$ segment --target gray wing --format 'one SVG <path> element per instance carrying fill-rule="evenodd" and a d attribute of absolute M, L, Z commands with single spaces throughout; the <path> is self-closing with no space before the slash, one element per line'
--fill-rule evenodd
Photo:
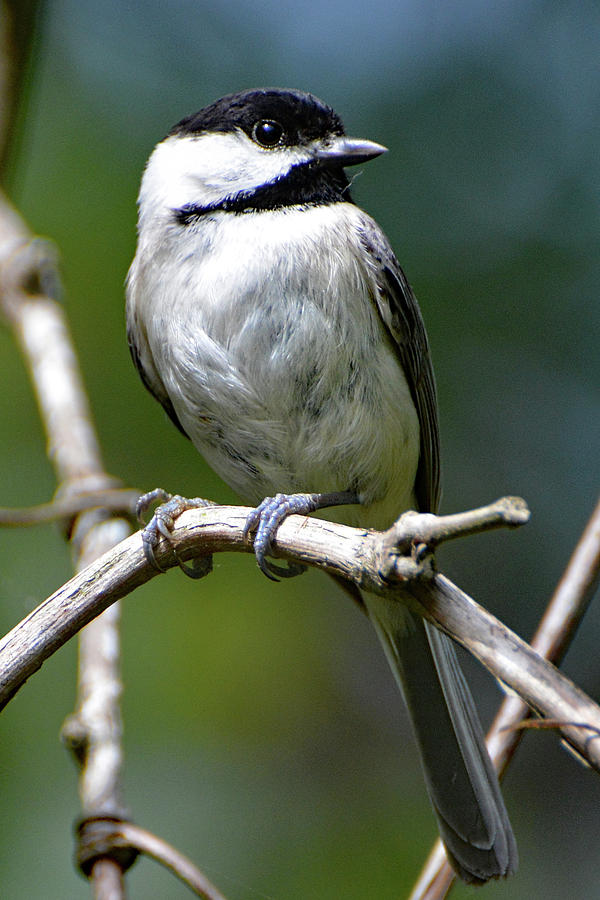
<path fill-rule="evenodd" d="M 448 637 L 398 604 L 366 593 L 363 599 L 380 638 L 393 672 L 406 699 L 422 758 L 428 792 L 437 817 L 441 835 L 454 867 L 465 881 L 478 883 L 513 872 L 517 865 L 516 845 L 496 776 L 486 750 L 482 731 L 468 687 L 460 671 L 452 643 Z M 440 490 L 439 434 L 435 383 L 426 333 L 418 304 L 387 240 L 375 222 L 365 217 L 361 238 L 371 260 L 374 300 L 401 362 L 419 418 L 421 445 L 415 488 L 417 503 L 422 511 L 437 511 Z"/>
<path fill-rule="evenodd" d="M 362 244 L 373 262 L 372 276 L 375 283 L 374 300 L 401 362 L 419 418 L 421 443 L 419 464 L 415 484 L 416 498 L 421 511 L 437 511 L 440 495 L 440 459 L 436 388 L 426 331 L 418 303 L 385 235 L 372 219 L 365 217 L 361 235 Z"/>
<path fill-rule="evenodd" d="M 161 404 L 171 420 L 184 436 L 188 437 L 181 423 L 165 388 L 154 366 L 150 349 L 139 328 L 135 327 L 134 321 L 135 317 L 128 316 L 127 337 L 130 353 L 136 369 L 144 385 L 149 392 Z"/>

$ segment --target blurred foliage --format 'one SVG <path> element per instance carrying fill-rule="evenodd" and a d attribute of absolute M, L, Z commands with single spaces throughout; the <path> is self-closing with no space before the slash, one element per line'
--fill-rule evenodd
<path fill-rule="evenodd" d="M 442 550 L 440 566 L 526 638 L 534 627 L 599 491 L 600 404 L 598 388 L 598 86 L 600 10 L 590 2 L 452 0 L 443 6 L 434 2 L 360 5 L 228 1 L 223 3 L 50 1 L 35 62 L 11 194 L 34 229 L 56 241 L 61 252 L 68 311 L 109 471 L 144 490 L 159 484 L 184 493 L 236 500 L 144 392 L 129 361 L 123 327 L 123 283 L 135 244 L 135 199 L 144 160 L 174 121 L 224 93 L 253 85 L 280 84 L 312 90 L 336 107 L 351 133 L 380 140 L 391 150 L 356 179 L 354 195 L 384 226 L 420 298 L 428 326 L 439 384 L 446 511 L 470 507 L 507 493 L 521 493 L 532 506 L 533 522 L 518 533 L 484 535 Z M 268 585 L 248 557 L 221 556 L 212 577 L 198 585 L 174 571 L 124 600 L 123 646 L 126 794 L 134 818 L 189 853 L 232 900 L 263 898 L 398 898 L 406 895 L 435 833 L 406 719 L 377 642 L 363 618 L 315 572 L 289 584 Z M 4 823 L 0 873 L 3 897 L 76 898 L 88 891 L 71 867 L 70 822 L 78 816 L 75 773 L 56 737 L 74 699 L 74 645 L 57 654 L 8 707 L 2 718 L 1 764 Z M 509 882 L 486 888 L 489 897 L 598 897 L 600 783 L 561 750 L 552 734 L 528 735 L 504 786 L 521 851 L 521 872 Z M 47 499 L 55 488 L 26 374 L 8 333 L 0 331 L 3 504 L 29 504 Z M 0 534 L 0 614 L 5 631 L 70 575 L 69 553 L 57 528 Z M 565 670 L 595 697 L 600 691 L 599 610 L 592 609 L 568 656 Z M 188 897 L 173 880 L 145 861 L 130 872 L 131 897 Z M 499 698 L 490 678 L 465 661 L 486 722 Z"/>

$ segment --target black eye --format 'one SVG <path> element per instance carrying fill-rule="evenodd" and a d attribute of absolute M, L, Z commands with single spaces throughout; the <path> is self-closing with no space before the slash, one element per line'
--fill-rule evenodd
<path fill-rule="evenodd" d="M 262 146 L 268 148 L 272 148 L 280 144 L 282 140 L 284 132 L 283 128 L 278 122 L 271 120 L 261 120 L 253 126 L 252 136 L 255 141 Z"/>

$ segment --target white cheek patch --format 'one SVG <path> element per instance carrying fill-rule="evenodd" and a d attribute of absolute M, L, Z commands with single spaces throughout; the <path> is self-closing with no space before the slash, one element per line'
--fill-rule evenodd
<path fill-rule="evenodd" d="M 190 204 L 205 206 L 213 204 L 241 192 L 248 192 L 285 175 L 293 166 L 310 160 L 310 152 L 298 148 L 262 149 L 242 132 L 216 133 L 195 136 L 171 136 L 157 146 L 149 160 L 142 182 L 140 202 L 144 208 L 149 203 L 154 209 L 161 207 L 171 210 Z"/>

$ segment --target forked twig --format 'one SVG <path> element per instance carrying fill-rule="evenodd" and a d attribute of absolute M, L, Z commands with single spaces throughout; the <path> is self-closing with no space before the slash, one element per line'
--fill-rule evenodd
<path fill-rule="evenodd" d="M 531 642 L 531 646 L 543 657 L 559 665 L 596 590 L 600 576 L 600 500 L 576 546 Z M 498 773 L 502 777 L 523 736 L 523 729 L 519 727 L 531 714 L 529 707 L 517 696 L 507 694 L 487 735 L 487 746 Z M 441 900 L 446 897 L 456 879 L 449 865 L 441 841 L 437 839 L 410 896 L 410 900 Z M 595 727 L 583 722 L 578 725 L 583 730 L 590 729 L 590 736 L 596 737 L 598 733 Z M 561 721 L 551 720 L 553 727 L 560 727 Z M 543 719 L 537 726 L 544 726 Z"/>

